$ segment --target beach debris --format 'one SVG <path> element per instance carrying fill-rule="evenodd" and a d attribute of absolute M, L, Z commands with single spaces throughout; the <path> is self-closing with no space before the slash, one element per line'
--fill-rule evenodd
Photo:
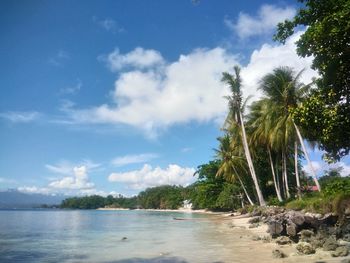
<path fill-rule="evenodd" d="M 285 258 L 288 256 L 280 250 L 278 249 L 274 249 L 272 252 L 273 257 L 276 258 Z"/>
<path fill-rule="evenodd" d="M 313 248 L 311 244 L 304 242 L 299 242 L 297 246 L 296 247 L 297 251 L 301 254 L 307 255 L 312 254 L 316 253 L 315 252 L 315 249 Z"/>
<path fill-rule="evenodd" d="M 348 255 L 349 253 L 349 251 L 347 247 L 345 246 L 339 246 L 339 248 L 338 246 L 334 252 L 333 251 L 331 255 L 334 257 L 343 257 Z"/>

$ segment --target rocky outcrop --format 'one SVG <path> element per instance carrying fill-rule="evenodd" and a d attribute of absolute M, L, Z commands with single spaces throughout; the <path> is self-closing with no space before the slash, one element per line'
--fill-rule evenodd
<path fill-rule="evenodd" d="M 338 217 L 333 214 L 325 214 L 325 215 L 310 213 L 306 213 L 299 211 L 286 210 L 282 208 L 270 207 L 253 212 L 254 216 L 249 222 L 253 226 L 262 222 L 266 223 L 268 227 L 268 232 L 272 238 L 274 238 L 276 243 L 281 246 L 290 244 L 294 242 L 298 243 L 296 247 L 299 254 L 304 254 L 306 255 L 315 253 L 316 249 L 321 249 L 324 251 L 329 251 L 333 257 L 341 257 L 349 255 L 350 245 L 350 220 L 342 218 L 343 219 L 338 221 Z M 282 252 L 277 249 L 272 252 L 274 257 L 282 257 Z"/>

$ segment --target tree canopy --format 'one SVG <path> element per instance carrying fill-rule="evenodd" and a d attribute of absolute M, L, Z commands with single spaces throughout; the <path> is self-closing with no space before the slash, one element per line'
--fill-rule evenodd
<path fill-rule="evenodd" d="M 293 111 L 294 119 L 307 133 L 305 134 L 309 139 L 318 141 L 321 149 L 326 151 L 325 159 L 331 161 L 338 160 L 350 152 L 350 39 L 350 1 L 346 0 L 298 0 L 304 5 L 292 20 L 288 20 L 278 25 L 274 39 L 283 43 L 287 38 L 293 34 L 295 30 L 301 26 L 305 26 L 306 30 L 296 43 L 298 55 L 304 57 L 309 56 L 313 56 L 313 61 L 312 68 L 318 71 L 320 77 L 314 81 L 317 87 L 310 95 L 308 100 Z"/>

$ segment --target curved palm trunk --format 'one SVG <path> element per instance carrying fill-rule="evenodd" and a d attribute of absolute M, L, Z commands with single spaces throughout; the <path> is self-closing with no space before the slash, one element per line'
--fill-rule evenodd
<path fill-rule="evenodd" d="M 240 183 L 247 198 L 250 204 L 251 205 L 253 206 L 254 204 L 249 195 L 242 181 L 238 175 L 237 176 L 237 177 Z"/>
<path fill-rule="evenodd" d="M 297 193 L 299 198 L 301 198 L 301 193 L 300 182 L 298 170 L 298 144 L 296 140 L 295 139 L 294 146 L 294 152 L 295 150 L 294 154 L 295 170 L 296 181 L 297 187 Z"/>
<path fill-rule="evenodd" d="M 321 191 L 321 189 L 320 185 L 316 176 L 316 174 L 313 167 L 311 162 L 302 137 L 300 132 L 296 124 L 293 122 L 295 128 L 301 145 L 306 158 L 308 163 L 310 166 L 312 174 L 312 176 L 316 185 L 318 189 L 318 191 Z"/>
<path fill-rule="evenodd" d="M 239 112 L 239 116 L 242 132 L 242 138 L 244 149 L 249 169 L 255 186 L 259 201 L 260 206 L 266 206 L 266 204 L 261 191 L 260 187 L 258 183 L 257 177 L 255 171 L 250 153 L 246 136 L 244 124 L 242 114 L 243 113 Z"/>
<path fill-rule="evenodd" d="M 286 154 L 284 150 L 283 149 L 282 156 L 282 163 L 283 161 L 282 167 L 284 180 L 285 184 L 286 196 L 288 198 L 290 198 L 290 194 L 289 189 L 287 173 L 286 156 Z"/>
<path fill-rule="evenodd" d="M 281 196 L 280 190 L 277 184 L 276 176 L 275 174 L 273 162 L 270 149 L 271 148 L 267 147 L 268 151 L 269 157 L 272 173 L 274 184 L 278 200 L 281 202 L 283 201 L 282 197 Z"/>

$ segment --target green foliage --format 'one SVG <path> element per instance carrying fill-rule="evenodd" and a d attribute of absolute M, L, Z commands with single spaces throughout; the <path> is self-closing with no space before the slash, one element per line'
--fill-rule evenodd
<path fill-rule="evenodd" d="M 95 209 L 103 207 L 124 208 L 136 208 L 137 204 L 137 200 L 136 197 L 128 198 L 122 196 L 114 197 L 110 195 L 106 197 L 99 196 L 97 195 L 92 195 L 94 196 L 76 197 L 68 198 L 62 201 L 61 205 L 60 206 L 61 208 L 78 209 Z"/>
<path fill-rule="evenodd" d="M 183 202 L 183 188 L 178 186 L 163 185 L 163 186 L 149 188 L 142 192 L 138 196 L 138 200 L 141 207 L 147 209 L 176 209 L 182 206 Z"/>
<path fill-rule="evenodd" d="M 323 186 L 323 192 L 311 193 L 304 196 L 303 199 L 293 200 L 286 204 L 286 208 L 298 210 L 302 210 L 303 209 L 307 211 L 319 213 L 328 213 L 332 212 L 337 214 L 341 216 L 344 214 L 346 208 L 350 207 L 350 177 L 341 178 L 343 177 L 332 176 L 334 177 L 329 177 L 321 182 Z"/>
<path fill-rule="evenodd" d="M 241 190 L 237 185 L 225 183 L 223 190 L 220 193 L 216 201 L 216 207 L 217 207 L 221 210 L 236 210 L 241 207 L 241 197 L 240 199 Z"/>
<path fill-rule="evenodd" d="M 325 196 L 333 196 L 339 193 L 348 194 L 350 194 L 350 179 L 349 177 L 343 178 L 335 177 L 330 180 L 324 186 L 323 191 Z"/>
<path fill-rule="evenodd" d="M 297 42 L 297 53 L 301 56 L 313 56 L 314 58 L 312 67 L 317 70 L 320 76 L 315 82 L 317 86 L 317 90 L 310 96 L 308 100 L 293 113 L 296 123 L 302 127 L 306 136 L 312 140 L 317 140 L 320 144 L 320 148 L 326 151 L 325 159 L 329 161 L 339 160 L 343 156 L 349 153 L 350 149 L 350 48 L 350 1 L 346 0 L 298 0 L 304 4 L 304 7 L 300 9 L 294 19 L 279 24 L 274 39 L 284 43 L 287 38 L 294 33 L 294 29 L 301 25 L 308 27 Z"/>

